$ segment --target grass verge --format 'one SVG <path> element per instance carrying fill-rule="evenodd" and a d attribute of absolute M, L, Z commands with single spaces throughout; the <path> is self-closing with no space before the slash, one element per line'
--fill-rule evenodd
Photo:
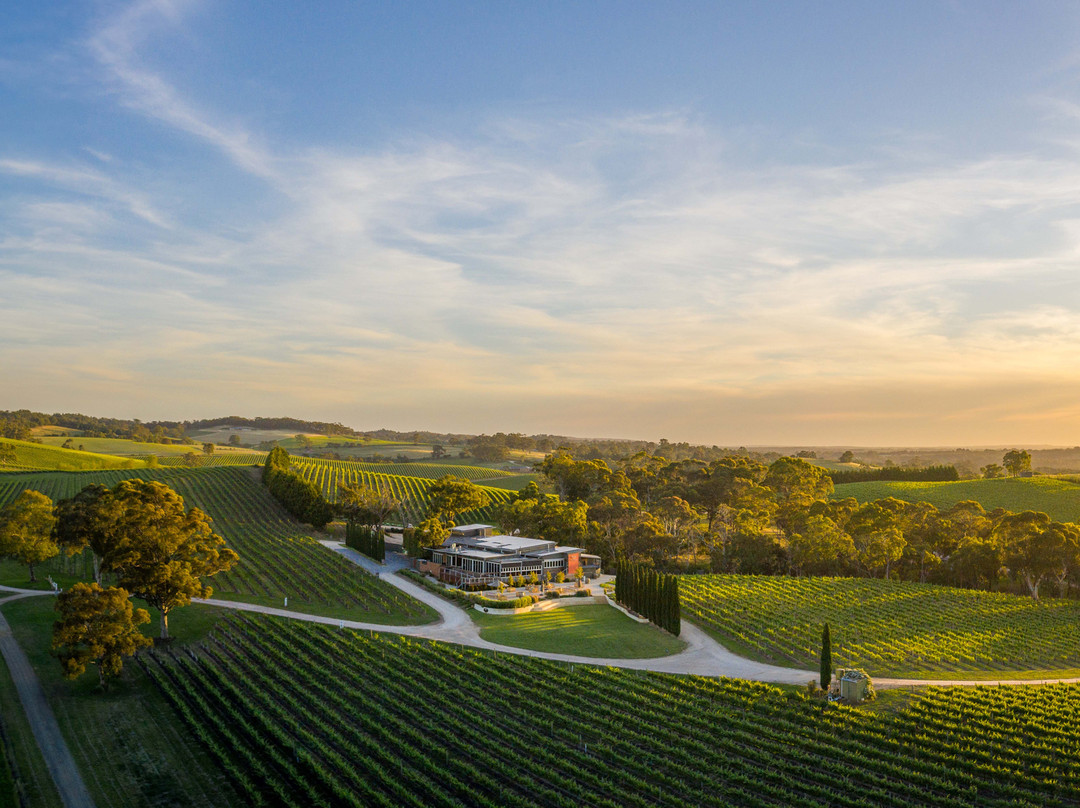
<path fill-rule="evenodd" d="M 290 598 L 287 608 L 284 604 L 284 598 L 215 591 L 211 598 L 233 602 L 252 603 L 258 605 L 282 609 L 299 614 L 305 614 L 392 626 L 415 625 L 425 625 L 436 621 L 439 617 L 438 613 L 430 607 L 417 601 L 417 608 L 422 608 L 424 616 L 418 620 L 415 616 L 397 612 L 371 611 L 357 608 L 319 602 L 305 601 Z"/>

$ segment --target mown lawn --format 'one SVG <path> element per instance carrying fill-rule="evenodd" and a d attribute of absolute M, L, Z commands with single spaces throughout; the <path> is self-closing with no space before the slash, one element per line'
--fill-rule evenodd
<path fill-rule="evenodd" d="M 611 659 L 650 658 L 672 655 L 682 650 L 686 643 L 652 625 L 637 623 L 610 606 L 599 604 L 577 606 L 564 606 L 547 612 L 523 614 L 510 617 L 486 615 L 470 608 L 469 613 L 481 628 L 482 639 L 499 644 L 539 651 Z"/>
<path fill-rule="evenodd" d="M 1026 478 L 1007 478 L 945 482 L 900 482 L 880 481 L 842 484 L 835 487 L 834 499 L 853 497 L 861 503 L 887 497 L 914 502 L 926 501 L 941 509 L 946 509 L 960 501 L 971 500 L 978 501 L 987 511 L 999 508 L 1015 511 L 1031 510 L 1045 512 L 1058 521 L 1080 522 L 1080 484 L 1069 479 L 1045 476 Z"/>

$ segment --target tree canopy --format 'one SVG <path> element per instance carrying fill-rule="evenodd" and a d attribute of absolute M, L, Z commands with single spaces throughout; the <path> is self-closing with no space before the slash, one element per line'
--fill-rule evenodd
<path fill-rule="evenodd" d="M 200 579 L 230 569 L 239 558 L 211 528 L 211 518 L 198 508 L 185 510 L 183 498 L 174 490 L 159 482 L 132 479 L 123 481 L 109 492 L 103 507 L 113 528 L 102 562 L 103 571 L 116 573 L 120 585 L 158 610 L 161 620 L 161 638 L 168 639 L 168 616 L 171 609 L 188 605 L 193 597 L 208 598 L 213 590 Z"/>
<path fill-rule="evenodd" d="M 54 609 L 61 615 L 53 625 L 52 646 L 58 657 L 66 678 L 73 679 L 83 674 L 88 664 L 97 664 L 100 686 L 105 687 L 107 677 L 117 677 L 122 670 L 123 657 L 132 655 L 142 646 L 149 645 L 151 641 L 136 628 L 151 621 L 146 609 L 134 609 L 128 591 L 113 587 L 104 590 L 98 583 L 78 583 L 57 597 Z"/>
<path fill-rule="evenodd" d="M 60 549 L 52 535 L 55 522 L 53 501 L 47 496 L 37 491 L 26 489 L 15 500 L 0 510 L 0 555 L 10 557 L 28 566 L 30 582 L 36 582 L 34 566 L 59 554 Z"/>

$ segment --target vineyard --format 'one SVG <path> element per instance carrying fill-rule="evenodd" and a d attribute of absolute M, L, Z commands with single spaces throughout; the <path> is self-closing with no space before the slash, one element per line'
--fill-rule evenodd
<path fill-rule="evenodd" d="M 196 468 L 209 467 L 262 465 L 265 461 L 266 453 L 239 453 L 206 455 L 199 452 L 190 452 L 195 455 L 190 463 L 184 456 L 173 455 L 158 457 L 158 462 L 161 467 L 191 467 Z"/>
<path fill-rule="evenodd" d="M 38 490 L 55 500 L 71 497 L 85 486 L 96 482 L 111 487 L 121 480 L 136 477 L 164 482 L 178 491 L 187 505 L 201 508 L 214 519 L 214 528 L 240 556 L 240 562 L 230 572 L 217 574 L 212 580 L 215 597 L 279 605 L 287 595 L 297 610 L 347 615 L 351 619 L 385 624 L 422 623 L 435 618 L 434 612 L 342 558 L 302 532 L 302 528 L 287 517 L 249 470 L 234 468 L 209 469 L 165 469 L 69 473 L 47 472 L 0 476 L 0 507 L 15 498 L 25 487 Z"/>
<path fill-rule="evenodd" d="M 297 806 L 692 806 L 1064 806 L 1080 802 L 1080 762 L 1077 758 L 1080 688 L 1063 685 L 1032 688 L 931 689 L 893 713 L 825 706 L 802 695 L 753 682 L 655 674 L 551 662 L 412 639 L 375 636 L 271 618 L 233 614 L 198 646 L 140 656 L 142 668 L 174 707 L 178 715 L 252 805 Z"/>
<path fill-rule="evenodd" d="M 1057 521 L 1080 522 L 1080 487 L 1075 478 L 1032 477 L 1028 478 L 1007 478 L 950 482 L 894 482 L 882 481 L 841 484 L 835 487 L 834 499 L 853 497 L 861 503 L 890 496 L 910 502 L 926 501 L 941 509 L 948 509 L 958 502 L 968 500 L 979 502 L 987 511 L 1000 508 L 1016 512 L 1027 510 L 1045 512 Z"/>
<path fill-rule="evenodd" d="M 389 475 L 414 477 L 426 479 L 438 479 L 448 474 L 474 481 L 487 480 L 514 476 L 510 472 L 473 465 L 422 463 L 367 463 L 363 462 L 302 457 L 293 455 L 291 459 L 295 466 L 309 465 L 361 472 Z"/>
<path fill-rule="evenodd" d="M 304 458 L 293 458 L 292 468 L 320 488 L 324 495 L 332 501 L 336 498 L 337 487 L 341 485 L 362 483 L 369 486 L 387 488 L 394 496 L 402 501 L 408 520 L 415 524 L 421 521 L 428 502 L 427 488 L 433 480 L 416 476 L 395 475 L 359 469 L 360 464 L 344 461 L 312 460 Z M 493 522 L 498 508 L 512 498 L 513 492 L 503 489 L 483 487 L 491 501 L 488 506 L 459 515 L 458 522 L 462 524 L 473 522 Z"/>
<path fill-rule="evenodd" d="M 830 622 L 833 660 L 837 667 L 856 666 L 878 676 L 920 676 L 930 673 L 1038 670 L 1059 671 L 1080 667 L 1080 650 L 1075 629 L 1080 618 L 1080 603 L 1066 600 L 1034 601 L 1025 597 L 907 582 L 843 578 L 796 578 L 777 576 L 702 575 L 679 578 L 683 617 L 692 621 L 737 652 L 771 663 L 806 668 L 817 666 L 823 622 Z"/>
<path fill-rule="evenodd" d="M 294 468 L 310 479 L 320 475 L 339 475 L 343 473 L 360 473 L 412 477 L 431 480 L 437 479 L 449 474 L 474 481 L 499 481 L 505 479 L 515 480 L 522 475 L 514 475 L 505 471 L 478 466 L 422 463 L 369 463 L 354 461 L 314 458 L 292 455 L 290 459 Z M 158 462 L 165 467 L 214 467 L 226 465 L 260 465 L 265 462 L 266 453 L 196 455 L 191 465 L 181 456 L 160 457 Z"/>

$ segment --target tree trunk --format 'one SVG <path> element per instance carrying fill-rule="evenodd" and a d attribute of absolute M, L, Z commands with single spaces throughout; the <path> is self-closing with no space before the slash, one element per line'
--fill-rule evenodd
<path fill-rule="evenodd" d="M 163 641 L 169 639 L 168 624 L 168 610 L 163 608 L 159 608 L 160 616 L 161 617 L 160 621 L 161 625 L 160 637 Z"/>
<path fill-rule="evenodd" d="M 93 572 L 95 581 L 99 586 L 101 583 L 101 560 L 97 553 L 92 553 L 93 561 Z"/>
<path fill-rule="evenodd" d="M 32 583 L 36 582 L 36 579 L 34 570 L 34 566 L 33 562 L 28 564 L 29 568 L 30 582 Z"/>
<path fill-rule="evenodd" d="M 1039 600 L 1039 596 L 1038 592 L 1041 581 L 1041 576 L 1039 579 L 1035 579 L 1028 573 L 1024 574 L 1025 581 L 1028 585 L 1031 596 L 1035 601 Z"/>

